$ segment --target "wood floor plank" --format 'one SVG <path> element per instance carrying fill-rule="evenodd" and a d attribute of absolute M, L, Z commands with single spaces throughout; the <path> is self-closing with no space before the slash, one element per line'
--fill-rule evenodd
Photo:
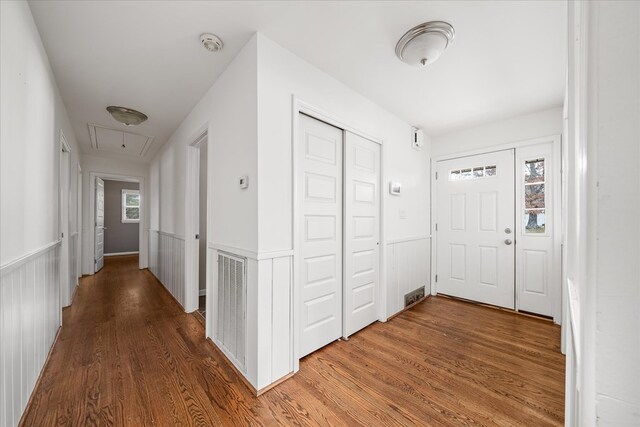
<path fill-rule="evenodd" d="M 438 426 L 559 426 L 563 425 L 564 389 L 564 356 L 559 352 L 560 330 L 551 322 L 443 297 L 431 297 L 386 323 L 376 323 L 352 336 L 349 341 L 337 341 L 302 359 L 298 374 L 256 398 L 210 340 L 205 338 L 203 321 L 184 311 L 148 271 L 137 270 L 137 256 L 109 257 L 101 273 L 81 279 L 73 305 L 63 311 L 64 320 L 60 335 L 20 424 L 27 426 L 264 426 L 415 425 Z"/>

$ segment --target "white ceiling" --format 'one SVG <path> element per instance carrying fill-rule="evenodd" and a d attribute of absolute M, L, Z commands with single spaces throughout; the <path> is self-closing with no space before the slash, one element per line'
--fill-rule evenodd
<path fill-rule="evenodd" d="M 241 2 L 169 1 L 30 1 L 31 7 L 77 137 L 84 153 L 93 153 L 87 123 L 110 127 L 119 126 L 104 109 L 109 105 L 120 105 L 140 110 L 149 116 L 149 120 L 131 130 L 156 138 L 142 159 L 149 161 L 251 36 L 258 31 L 400 117 L 434 135 L 560 105 L 564 94 L 566 50 L 566 3 L 562 1 L 493 1 L 383 2 L 373 1 L 337 2 L 249 1 Z M 409 67 L 395 58 L 395 43 L 409 28 L 429 20 L 444 20 L 455 26 L 456 36 L 453 44 L 436 63 L 424 69 Z M 211 54 L 199 45 L 199 34 L 203 32 L 213 32 L 223 39 L 225 46 L 221 53 Z M 117 153 L 108 152 L 101 155 L 118 157 Z"/>

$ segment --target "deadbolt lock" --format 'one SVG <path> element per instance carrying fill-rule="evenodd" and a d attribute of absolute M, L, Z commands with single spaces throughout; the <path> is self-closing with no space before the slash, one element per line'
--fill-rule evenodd
<path fill-rule="evenodd" d="M 511 229 L 509 228 L 507 228 L 504 230 L 506 234 L 510 234 L 511 233 Z"/>

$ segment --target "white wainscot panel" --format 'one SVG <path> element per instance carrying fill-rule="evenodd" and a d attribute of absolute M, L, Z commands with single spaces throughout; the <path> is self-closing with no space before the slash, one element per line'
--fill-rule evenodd
<path fill-rule="evenodd" d="M 184 252 L 184 237 L 173 234 L 154 230 L 150 232 L 150 270 L 163 285 L 180 304 L 184 307 L 185 303 L 185 281 Z"/>
<path fill-rule="evenodd" d="M 402 239 L 387 244 L 386 263 L 387 291 L 387 317 L 391 316 L 404 308 L 404 295 L 420 287 L 425 287 L 425 296 L 430 293 L 431 270 L 430 265 L 430 237 L 419 237 Z"/>
<path fill-rule="evenodd" d="M 54 343 L 61 319 L 59 263 L 59 243 L 55 243 L 4 266 L 0 270 L 0 374 L 0 426 L 16 426 L 20 419 L 46 361 L 49 352 Z"/>

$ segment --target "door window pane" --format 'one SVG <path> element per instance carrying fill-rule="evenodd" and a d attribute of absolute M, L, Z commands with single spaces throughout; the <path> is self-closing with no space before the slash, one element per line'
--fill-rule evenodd
<path fill-rule="evenodd" d="M 525 177 L 525 183 L 532 183 L 543 182 L 544 180 L 545 167 L 544 166 L 544 159 L 536 159 L 538 160 L 525 161 L 524 171 Z"/>
<path fill-rule="evenodd" d="M 449 180 L 453 181 L 475 179 L 490 177 L 496 176 L 496 165 L 491 165 L 489 166 L 479 166 L 471 168 L 452 170 L 449 173 Z"/>
<path fill-rule="evenodd" d="M 539 184 L 525 185 L 525 209 L 531 209 L 544 208 L 545 206 L 544 194 L 545 188 L 545 183 Z"/>
<path fill-rule="evenodd" d="M 545 233 L 546 218 L 545 217 L 545 209 L 537 209 L 535 210 L 531 210 L 525 211 L 524 217 L 525 231 L 527 233 Z"/>

